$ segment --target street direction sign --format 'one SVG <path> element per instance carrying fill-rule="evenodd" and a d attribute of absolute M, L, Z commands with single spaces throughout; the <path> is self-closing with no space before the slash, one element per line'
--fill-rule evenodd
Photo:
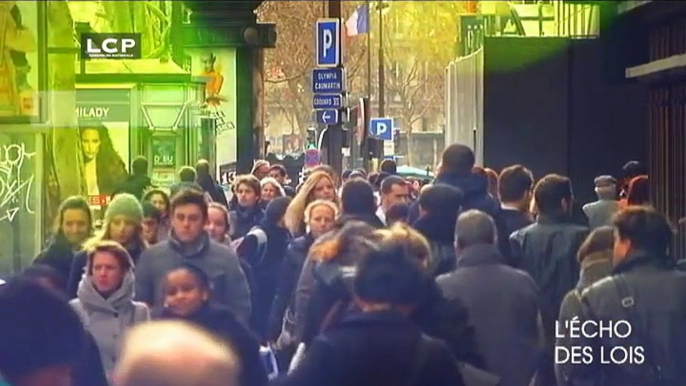
<path fill-rule="evenodd" d="M 343 108 L 344 104 L 344 97 L 340 94 L 335 95 L 313 95 L 313 109 L 338 109 Z"/>
<path fill-rule="evenodd" d="M 316 63 L 317 67 L 337 67 L 341 65 L 342 54 L 341 35 L 341 19 L 319 19 L 316 24 Z"/>
<path fill-rule="evenodd" d="M 340 117 L 339 110 L 331 109 L 325 110 L 317 110 L 316 113 L 317 122 L 323 124 L 332 125 L 340 123 Z"/>
<path fill-rule="evenodd" d="M 312 76 L 312 92 L 315 94 L 340 94 L 345 92 L 346 78 L 346 74 L 344 68 L 323 68 L 319 69 L 314 69 Z"/>
<path fill-rule="evenodd" d="M 386 118 L 372 118 L 370 121 L 370 132 L 371 136 L 387 141 L 393 141 L 393 128 L 394 130 L 393 118 L 384 117 Z"/>

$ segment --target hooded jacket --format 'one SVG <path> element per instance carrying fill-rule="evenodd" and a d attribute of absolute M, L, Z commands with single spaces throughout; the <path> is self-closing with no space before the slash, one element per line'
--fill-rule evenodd
<path fill-rule="evenodd" d="M 500 210 L 500 206 L 497 200 L 490 196 L 488 192 L 488 177 L 481 175 L 472 173 L 467 175 L 459 175 L 454 173 L 446 172 L 438 175 L 434 180 L 434 184 L 446 184 L 457 188 L 463 193 L 462 206 L 462 210 L 476 209 L 488 214 L 495 218 Z M 412 224 L 419 218 L 419 204 L 416 200 L 410 207 L 408 218 L 408 223 Z"/>
<path fill-rule="evenodd" d="M 70 271 L 67 282 L 67 293 L 70 298 L 75 298 L 77 295 L 77 291 L 84 274 L 87 264 L 87 251 L 80 251 L 73 256 Z M 140 245 L 135 245 L 127 249 L 127 250 L 133 261 L 133 265 L 135 266 L 142 252 L 145 248 Z"/>
<path fill-rule="evenodd" d="M 476 209 L 488 214 L 494 218 L 500 210 L 500 206 L 497 200 L 492 197 L 488 192 L 488 178 L 482 175 L 473 173 L 468 175 L 460 175 L 452 173 L 440 173 L 435 180 L 434 184 L 443 183 L 453 186 L 461 190 L 463 194 L 462 206 L 463 210 Z"/>
<path fill-rule="evenodd" d="M 80 317 L 85 327 L 94 337 L 98 347 L 105 372 L 110 375 L 117 362 L 124 335 L 128 329 L 137 324 L 150 320 L 150 312 L 145 304 L 133 301 L 134 293 L 134 278 L 133 269 L 125 274 L 121 285 L 113 294 L 106 298 L 96 290 L 91 280 L 92 276 L 84 276 L 77 292 L 77 298 L 72 300 L 70 304 Z"/>

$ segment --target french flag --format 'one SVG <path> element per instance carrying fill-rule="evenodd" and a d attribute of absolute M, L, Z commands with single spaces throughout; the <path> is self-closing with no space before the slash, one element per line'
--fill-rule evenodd
<path fill-rule="evenodd" d="M 357 7 L 355 11 L 351 16 L 346 22 L 345 25 L 346 33 L 347 37 L 352 37 L 369 32 L 369 4 L 367 3 Z"/>

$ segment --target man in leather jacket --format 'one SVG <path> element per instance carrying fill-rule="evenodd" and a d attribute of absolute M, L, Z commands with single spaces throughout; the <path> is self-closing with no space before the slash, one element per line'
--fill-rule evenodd
<path fill-rule="evenodd" d="M 574 334 L 570 333 L 558 342 L 568 349 L 579 347 L 589 352 L 586 363 L 563 361 L 557 364 L 558 385 L 686 385 L 686 286 L 686 273 L 675 269 L 675 265 L 668 252 L 672 238 L 672 231 L 668 221 L 663 215 L 648 207 L 629 207 L 618 214 L 613 221 L 615 232 L 613 275 L 594 284 L 581 294 L 581 308 L 577 325 L 585 326 L 586 331 Z M 600 329 L 596 326 L 612 327 L 612 332 Z"/>
<path fill-rule="evenodd" d="M 546 345 L 536 378 L 536 385 L 546 386 L 555 385 L 554 366 L 554 329 L 564 295 L 576 286 L 579 276 L 579 267 L 576 257 L 579 247 L 588 235 L 589 229 L 573 223 L 572 215 L 574 198 L 571 181 L 567 177 L 553 174 L 544 177 L 535 185 L 534 197 L 539 213 L 536 222 L 513 233 L 510 237 L 513 267 L 521 269 L 531 276 L 539 288 L 542 323 Z"/>

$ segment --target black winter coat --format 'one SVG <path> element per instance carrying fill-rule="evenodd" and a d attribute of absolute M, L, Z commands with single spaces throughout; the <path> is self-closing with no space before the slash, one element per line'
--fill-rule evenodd
<path fill-rule="evenodd" d="M 554 365 L 555 337 L 554 329 L 562 301 L 566 294 L 576 286 L 579 276 L 579 265 L 576 258 L 579 248 L 589 233 L 589 229 L 573 223 L 569 216 L 556 216 L 540 215 L 535 223 L 512 234 L 510 238 L 513 258 L 516 267 L 525 271 L 533 278 L 539 288 L 541 300 L 540 307 L 546 347 L 536 378 L 536 386 L 548 386 L 555 383 Z"/>
<path fill-rule="evenodd" d="M 85 358 L 75 366 L 73 376 L 74 374 L 73 385 L 76 386 L 108 386 L 108 380 L 105 373 L 97 344 L 93 335 L 89 332 L 85 330 L 86 348 Z"/>
<path fill-rule="evenodd" d="M 265 213 L 261 205 L 257 204 L 251 208 L 243 208 L 237 205 L 234 210 L 229 211 L 229 232 L 232 240 L 235 240 L 245 236 L 252 228 L 259 225 L 265 217 Z"/>
<path fill-rule="evenodd" d="M 260 347 L 258 340 L 250 331 L 247 327 L 243 325 L 229 309 L 221 307 L 209 305 L 205 305 L 197 312 L 184 320 L 195 324 L 224 339 L 229 342 L 236 352 L 241 362 L 241 373 L 239 378 L 241 386 L 263 386 L 268 384 L 268 379 L 265 366 L 262 362 L 259 351 Z M 165 309 L 158 313 L 157 319 L 180 319 L 179 317 L 169 314 Z"/>
<path fill-rule="evenodd" d="M 438 215 L 427 214 L 419 218 L 413 225 L 415 229 L 427 238 L 431 249 L 431 256 L 428 268 L 428 273 L 433 277 L 453 271 L 456 266 L 456 259 L 454 243 L 454 238 L 455 224 L 457 217 L 457 213 L 446 213 Z"/>
<path fill-rule="evenodd" d="M 532 224 L 533 222 L 528 213 L 510 209 L 502 209 L 496 216 L 494 219 L 498 232 L 499 251 L 505 259 L 505 263 L 516 268 L 517 266 L 512 255 L 512 251 L 510 243 L 510 236 L 515 232 Z"/>
<path fill-rule="evenodd" d="M 434 279 L 428 279 L 423 289 L 423 300 L 410 316 L 411 320 L 417 324 L 426 335 L 443 340 L 448 346 L 457 360 L 468 363 L 476 367 L 487 370 L 485 361 L 479 350 L 476 340 L 474 329 L 470 324 L 468 310 L 460 299 L 446 299 Z"/>
<path fill-rule="evenodd" d="M 273 304 L 269 318 L 269 340 L 274 341 L 279 337 L 287 309 L 291 308 L 294 303 L 294 295 L 298 280 L 310 248 L 315 241 L 311 234 L 308 234 L 294 239 L 288 245 L 283 263 Z"/>
<path fill-rule="evenodd" d="M 352 315 L 326 333 L 314 340 L 300 366 L 286 378 L 277 380 L 274 384 L 288 386 L 365 386 L 392 385 L 425 386 L 460 386 L 464 384 L 453 357 L 444 343 L 430 338 L 422 338 L 422 331 L 401 315 L 390 311 L 377 312 Z M 421 343 L 423 355 L 418 354 Z"/>
<path fill-rule="evenodd" d="M 147 190 L 153 187 L 151 180 L 148 176 L 144 175 L 131 175 L 127 180 L 123 182 L 120 186 L 115 192 L 115 194 L 123 193 L 127 193 L 133 195 L 139 200 L 141 200 L 146 190 Z"/>
<path fill-rule="evenodd" d="M 238 249 L 239 256 L 249 266 L 252 304 L 251 326 L 263 342 L 268 340 L 268 330 L 270 313 L 274 301 L 286 251 L 291 238 L 288 230 L 273 224 L 268 223 L 265 218 L 259 226 L 267 237 L 266 245 L 260 245 L 258 240 L 250 233 L 244 238 Z"/>
<path fill-rule="evenodd" d="M 67 240 L 60 233 L 53 238 L 46 249 L 41 252 L 33 261 L 33 265 L 46 265 L 56 270 L 62 277 L 65 284 L 68 281 L 70 274 L 71 267 L 73 262 L 75 253 Z"/>
<path fill-rule="evenodd" d="M 488 177 L 481 175 L 472 173 L 467 175 L 459 175 L 452 173 L 440 173 L 433 182 L 436 184 L 446 184 L 459 189 L 463 194 L 463 199 L 462 210 L 476 209 L 495 217 L 500 210 L 500 206 L 497 200 L 490 196 L 488 192 Z M 419 207 L 418 200 L 411 204 L 408 216 L 408 223 L 413 224 L 419 217 Z"/>

